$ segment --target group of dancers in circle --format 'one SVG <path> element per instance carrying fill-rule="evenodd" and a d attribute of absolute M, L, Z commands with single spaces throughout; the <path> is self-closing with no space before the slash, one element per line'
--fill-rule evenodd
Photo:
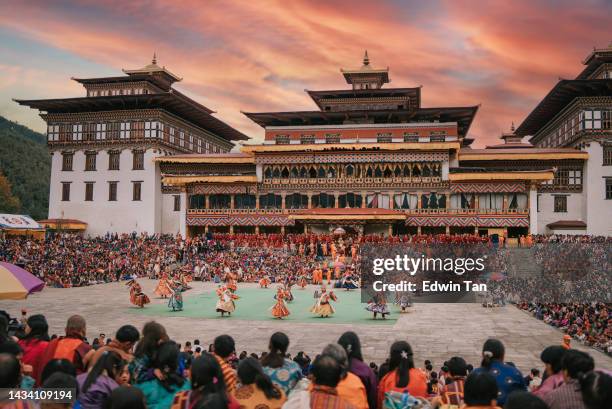
<path fill-rule="evenodd" d="M 183 298 L 182 293 L 192 288 L 189 284 L 192 280 L 191 275 L 180 271 L 172 275 L 163 273 L 154 291 L 156 295 L 162 298 L 168 298 L 168 307 L 175 311 L 183 311 Z M 288 304 L 295 300 L 291 288 L 297 284 L 301 290 L 305 289 L 309 282 L 309 278 L 303 275 L 299 277 L 288 275 L 277 287 L 274 297 L 275 303 L 270 309 L 273 318 L 282 319 L 290 315 Z M 323 279 L 323 270 L 319 267 L 314 271 L 310 280 L 312 284 L 321 286 L 314 292 L 315 304 L 308 310 L 316 316 L 324 318 L 330 317 L 336 312 L 331 302 L 338 302 L 338 298 L 333 289 L 328 290 Z M 225 272 L 224 282 L 215 291 L 217 297 L 216 310 L 222 317 L 231 315 L 236 309 L 236 300 L 241 299 L 237 294 L 239 276 L 228 269 Z M 377 293 L 364 308 L 373 314 L 373 319 L 377 319 L 379 314 L 383 320 L 390 314 L 384 293 Z M 130 287 L 130 302 L 141 309 L 150 302 L 149 297 L 143 293 L 142 288 L 136 280 L 132 279 L 125 284 Z M 340 278 L 337 272 L 334 288 L 342 288 L 348 291 L 360 288 L 359 278 L 348 268 Z M 412 304 L 409 296 L 405 294 L 397 294 L 395 302 L 400 308 L 401 312 L 407 312 L 407 308 Z M 259 287 L 266 290 L 273 282 L 267 275 L 259 280 Z M 331 273 L 326 274 L 327 284 L 331 286 Z"/>

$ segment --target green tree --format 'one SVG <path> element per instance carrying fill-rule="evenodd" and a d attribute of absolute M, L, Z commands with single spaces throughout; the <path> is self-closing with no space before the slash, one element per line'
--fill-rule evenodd
<path fill-rule="evenodd" d="M 21 205 L 19 199 L 12 194 L 11 186 L 9 181 L 4 175 L 0 174 L 0 213 L 15 213 L 19 212 Z"/>

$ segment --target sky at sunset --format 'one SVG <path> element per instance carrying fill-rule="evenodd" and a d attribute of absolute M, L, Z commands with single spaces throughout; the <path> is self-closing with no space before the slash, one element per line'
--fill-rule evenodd
<path fill-rule="evenodd" d="M 470 131 L 477 148 L 495 142 L 502 131 L 508 130 L 512 121 L 518 124 L 560 78 L 574 78 L 582 69 L 581 62 L 594 47 L 606 47 L 612 40 L 612 0 L 595 0 L 403 1 L 211 0 L 189 1 L 0 1 L 0 114 L 42 132 L 46 128 L 36 111 L 16 105 L 11 98 L 33 99 L 84 96 L 84 90 L 69 77 L 119 76 L 122 69 L 139 68 L 149 63 L 155 50 L 159 63 L 184 79 L 174 87 L 215 111 L 217 116 L 260 142 L 264 131 L 240 112 L 308 110 L 317 109 L 304 90 L 339 89 L 347 87 L 338 69 L 359 67 L 365 48 L 374 67 L 390 67 L 391 87 L 422 86 L 423 107 L 481 105 Z"/>

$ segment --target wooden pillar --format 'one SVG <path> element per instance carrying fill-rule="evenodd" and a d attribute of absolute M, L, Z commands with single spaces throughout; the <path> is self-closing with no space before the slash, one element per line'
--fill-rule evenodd
<path fill-rule="evenodd" d="M 395 192 L 393 191 L 389 191 L 391 192 L 388 192 L 390 200 L 390 209 L 394 209 L 395 207 L 394 198 Z"/>
<path fill-rule="evenodd" d="M 361 208 L 366 208 L 367 206 L 366 200 L 367 196 L 367 192 L 363 191 L 362 192 L 362 199 Z"/>
<path fill-rule="evenodd" d="M 475 230 L 474 234 L 477 235 L 478 235 L 478 227 L 476 224 L 475 229 Z"/>
<path fill-rule="evenodd" d="M 235 195 L 231 194 L 233 195 L 230 195 L 230 209 L 234 209 L 235 207 Z"/>
<path fill-rule="evenodd" d="M 448 224 L 446 227 L 446 232 L 445 232 L 448 236 L 450 233 L 450 227 Z"/>
<path fill-rule="evenodd" d="M 422 230 L 420 225 L 418 226 L 417 227 L 417 234 L 420 235 Z"/>
<path fill-rule="evenodd" d="M 260 209 L 260 198 L 259 194 L 256 194 L 256 204 L 255 208 L 258 209 Z"/>
<path fill-rule="evenodd" d="M 283 226 L 285 225 L 281 226 L 281 234 L 285 234 L 285 226 Z"/>
<path fill-rule="evenodd" d="M 312 208 L 312 192 L 307 192 L 308 201 L 307 204 L 307 208 L 310 209 Z"/>
<path fill-rule="evenodd" d="M 286 207 L 286 192 L 282 192 L 281 195 L 282 200 L 281 203 L 281 209 L 283 209 L 283 211 Z"/>
<path fill-rule="evenodd" d="M 339 206 L 339 192 L 335 192 L 334 195 L 334 208 L 338 208 Z"/>
<path fill-rule="evenodd" d="M 392 236 L 393 234 L 393 225 L 391 222 L 388 226 L 388 236 Z"/>
<path fill-rule="evenodd" d="M 308 228 L 307 224 L 304 224 L 304 234 L 307 234 L 308 232 Z"/>
<path fill-rule="evenodd" d="M 417 209 L 421 209 L 422 207 L 422 201 L 421 197 L 422 195 L 422 191 L 417 191 Z"/>
<path fill-rule="evenodd" d="M 445 193 L 446 201 L 446 207 L 447 213 L 450 206 L 450 198 L 451 196 L 449 192 L 447 192 Z"/>
<path fill-rule="evenodd" d="M 234 226 L 232 225 L 230 225 L 229 228 L 229 233 L 232 234 L 233 234 L 234 230 Z"/>
<path fill-rule="evenodd" d="M 256 225 L 255 228 L 255 234 L 259 234 L 260 230 L 260 226 L 258 225 Z"/>
<path fill-rule="evenodd" d="M 208 233 L 209 231 L 209 225 L 205 225 L 205 230 L 204 228 L 205 233 Z"/>
<path fill-rule="evenodd" d="M 209 209 L 209 196 L 211 195 L 207 194 L 205 196 L 205 209 Z"/>

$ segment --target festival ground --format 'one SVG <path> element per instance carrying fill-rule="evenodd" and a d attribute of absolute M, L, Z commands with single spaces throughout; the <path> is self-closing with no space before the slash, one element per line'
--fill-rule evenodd
<path fill-rule="evenodd" d="M 371 319 L 372 315 L 360 304 L 358 291 L 337 291 L 339 302 L 334 304 L 337 314 L 330 318 L 314 318 L 307 310 L 314 303 L 313 294 L 315 287 L 310 286 L 305 290 L 295 289 L 296 301 L 288 305 L 292 314 L 288 319 L 276 320 L 271 317 L 269 309 L 273 304 L 275 285 L 264 291 L 254 284 L 239 284 L 237 310 L 231 317 L 220 318 L 214 311 L 216 285 L 210 283 L 192 282 L 194 288 L 184 293 L 185 304 L 183 312 L 169 312 L 166 300 L 156 298 L 153 293 L 157 280 L 139 279 L 144 291 L 153 301 L 142 310 L 130 305 L 128 288 L 122 282 L 67 289 L 49 288 L 22 301 L 0 301 L 0 309 L 6 310 L 13 316 L 18 316 L 21 308 L 26 308 L 30 314 L 44 313 L 49 321 L 50 333 L 63 334 L 66 318 L 72 314 L 81 314 L 87 319 L 87 334 L 92 338 L 100 333 L 111 335 L 122 325 L 129 323 L 141 328 L 144 323 L 153 319 L 163 324 L 176 342 L 199 339 L 205 347 L 218 335 L 224 333 L 232 335 L 236 341 L 238 351 L 261 352 L 267 350 L 270 335 L 276 331 L 285 331 L 292 341 L 288 352 L 294 354 L 302 350 L 314 356 L 329 342 L 335 342 L 344 331 L 353 330 L 362 338 L 364 358 L 368 361 L 383 362 L 393 341 L 399 339 L 408 340 L 414 349 L 416 363 L 430 358 L 437 366 L 453 355 L 462 356 L 475 365 L 479 363 L 482 343 L 489 337 L 500 338 L 506 346 L 506 360 L 514 362 L 525 374 L 533 367 L 542 368 L 538 355 L 546 346 L 561 343 L 562 333 L 512 306 L 492 309 L 484 308 L 478 304 L 417 304 L 406 314 L 398 314 L 396 306 L 391 306 L 391 317 L 385 321 Z M 593 356 L 598 367 L 612 369 L 612 359 L 600 352 L 574 342 L 573 346 L 587 351 Z"/>

